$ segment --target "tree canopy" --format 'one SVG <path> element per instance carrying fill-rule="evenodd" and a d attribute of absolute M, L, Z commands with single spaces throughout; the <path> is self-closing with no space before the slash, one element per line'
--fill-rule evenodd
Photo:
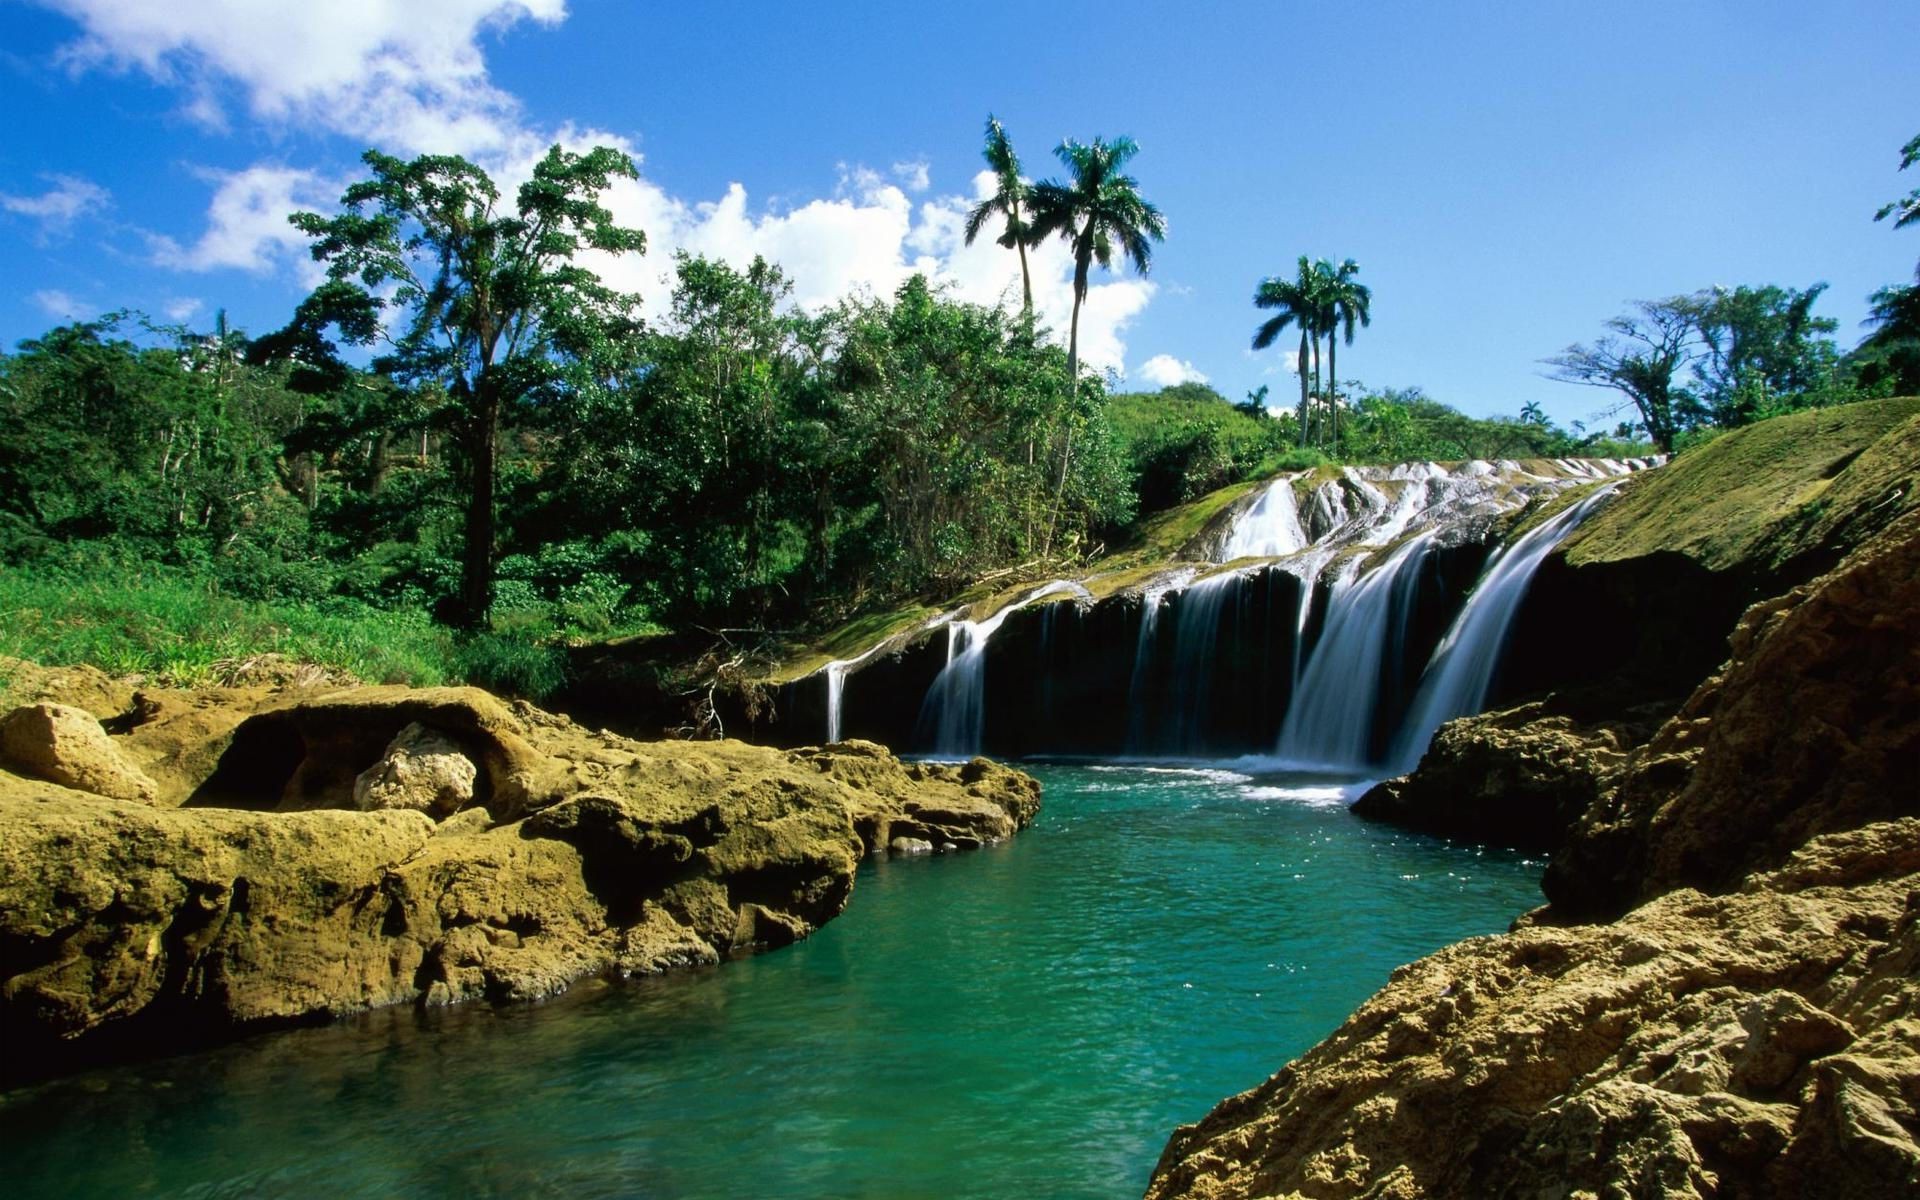
<path fill-rule="evenodd" d="M 637 297 L 612 289 L 581 258 L 585 252 L 642 253 L 645 234 L 619 226 L 597 197 L 617 178 L 638 177 L 630 157 L 604 146 L 581 155 L 554 145 L 519 189 L 511 209 L 501 207 L 499 189 L 483 170 L 457 156 L 423 156 L 408 162 L 371 150 L 363 158 L 372 176 L 347 188 L 336 216 L 297 212 L 290 221 L 313 240 L 312 256 L 327 267 L 327 280 L 301 306 L 292 325 L 267 340 L 262 353 L 286 355 L 337 378 L 337 359 L 322 332 L 331 325 L 352 345 L 385 344 L 373 368 L 404 386 L 438 388 L 452 407 L 467 485 L 459 617 L 466 624 L 483 623 L 492 605 L 498 441 L 502 412 L 509 407 L 553 403 L 566 391 L 596 387 L 617 368 L 639 326 Z"/>

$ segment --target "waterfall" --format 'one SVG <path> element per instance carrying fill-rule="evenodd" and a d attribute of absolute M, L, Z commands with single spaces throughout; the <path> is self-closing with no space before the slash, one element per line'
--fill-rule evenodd
<path fill-rule="evenodd" d="M 1487 564 L 1466 603 L 1429 662 L 1412 705 L 1394 743 L 1391 761 L 1396 770 L 1407 771 L 1416 766 L 1435 731 L 1446 721 L 1481 711 L 1509 628 L 1537 568 L 1548 554 L 1611 494 L 1613 485 L 1608 485 L 1497 551 Z"/>
<path fill-rule="evenodd" d="M 1659 465 L 1661 460 L 1527 459 L 1326 468 L 1284 474 L 1248 491 L 1224 526 L 1210 522 L 1165 565 L 1148 567 L 1137 583 L 1112 578 L 1140 567 L 1124 558 L 1104 564 L 1115 599 L 1100 601 L 1099 614 L 1062 626 L 1051 611 L 994 650 L 994 694 L 1017 704 L 1019 725 L 1002 712 L 988 733 L 986 659 L 997 630 L 1016 610 L 1065 591 L 1092 602 L 1084 585 L 1061 580 L 1036 588 L 978 621 L 966 609 L 932 618 L 922 630 L 947 625 L 946 658 L 920 700 L 852 709 L 856 733 L 884 729 L 891 740 L 948 758 L 984 751 L 1170 755 L 1275 754 L 1289 762 L 1353 771 L 1411 767 L 1440 723 L 1484 705 L 1507 633 L 1536 567 L 1606 495 L 1600 490 L 1487 557 L 1486 539 L 1507 514 L 1574 487 L 1612 488 L 1621 477 Z M 846 687 L 878 648 L 824 666 L 827 738 L 846 737 Z M 1460 586 L 1479 569 L 1470 594 Z"/>
<path fill-rule="evenodd" d="M 1143 590 L 1141 596 L 1141 614 L 1128 693 L 1128 726 L 1125 745 L 1130 752 L 1144 752 L 1150 747 L 1153 723 L 1154 695 L 1152 691 L 1154 659 L 1156 655 L 1160 615 L 1168 594 L 1186 585 L 1193 573 L 1188 571 L 1160 584 Z"/>
<path fill-rule="evenodd" d="M 826 742 L 830 744 L 842 741 L 842 702 L 848 661 L 836 660 L 827 664 L 824 669 L 826 684 Z"/>
<path fill-rule="evenodd" d="M 1176 606 L 1168 710 L 1165 723 L 1152 740 L 1162 752 L 1191 755 L 1204 751 L 1222 605 L 1240 579 L 1235 573 L 1225 572 L 1196 582 L 1179 595 Z"/>
<path fill-rule="evenodd" d="M 1091 596 L 1082 585 L 1068 581 L 1055 581 L 1032 591 L 982 621 L 954 620 L 948 623 L 947 660 L 924 699 L 918 723 L 919 739 L 937 757 L 968 757 L 980 753 L 985 713 L 985 652 L 990 638 L 1014 611 L 1048 596 L 1071 592 L 1087 599 Z"/>
<path fill-rule="evenodd" d="M 1306 548 L 1311 542 L 1300 523 L 1293 487 L 1293 476 L 1285 476 L 1271 483 L 1257 501 L 1237 521 L 1223 549 L 1222 559 L 1229 562 L 1242 557 L 1279 557 L 1295 553 Z"/>
<path fill-rule="evenodd" d="M 1431 535 L 1416 535 L 1395 548 L 1374 570 L 1362 574 L 1356 565 L 1337 581 L 1329 598 L 1329 620 L 1305 665 L 1278 739 L 1277 756 L 1290 761 L 1347 769 L 1367 766 L 1382 669 L 1391 646 L 1401 645 L 1423 563 L 1433 544 Z"/>

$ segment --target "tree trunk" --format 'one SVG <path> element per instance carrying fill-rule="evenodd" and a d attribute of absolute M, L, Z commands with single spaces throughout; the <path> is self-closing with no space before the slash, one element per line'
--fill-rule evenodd
<path fill-rule="evenodd" d="M 1315 396 L 1323 396 L 1320 366 L 1321 358 L 1320 340 L 1317 334 L 1311 338 L 1311 344 L 1313 359 L 1313 386 L 1312 391 Z M 1324 443 L 1324 421 L 1321 441 Z"/>
<path fill-rule="evenodd" d="M 471 630 L 485 627 L 492 599 L 492 560 L 495 520 L 495 462 L 497 451 L 499 405 L 484 377 L 475 393 L 473 410 L 468 434 L 469 492 L 465 524 L 461 590 L 461 623 Z"/>
<path fill-rule="evenodd" d="M 1033 313 L 1033 300 L 1026 246 L 1024 237 L 1017 237 L 1016 244 L 1022 273 L 1023 291 L 1023 314 L 1030 325 Z"/>
<path fill-rule="evenodd" d="M 1337 338 L 1333 332 L 1328 333 L 1328 401 L 1331 424 L 1331 442 L 1333 455 L 1338 458 L 1340 451 L 1339 437 L 1340 433 L 1337 369 Z"/>
<path fill-rule="evenodd" d="M 1299 415 L 1299 446 L 1304 449 L 1309 445 L 1308 437 L 1310 409 L 1308 333 L 1304 321 L 1301 326 L 1300 344 L 1296 365 L 1300 383 L 1301 396 Z"/>

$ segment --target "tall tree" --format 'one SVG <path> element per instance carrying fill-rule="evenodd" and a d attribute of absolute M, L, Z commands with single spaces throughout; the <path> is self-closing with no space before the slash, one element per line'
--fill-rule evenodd
<path fill-rule="evenodd" d="M 1165 240 L 1165 219 L 1156 207 L 1139 195 L 1137 181 L 1122 170 L 1139 149 L 1132 138 L 1123 136 L 1108 142 L 1096 137 L 1089 145 L 1066 139 L 1055 151 L 1072 176 L 1066 183 L 1048 180 L 1030 189 L 1031 235 L 1035 244 L 1057 234 L 1069 241 L 1074 258 L 1073 301 L 1069 340 L 1069 410 L 1052 519 L 1044 550 L 1051 551 L 1053 526 L 1057 525 L 1073 455 L 1074 426 L 1083 419 L 1078 410 L 1079 383 L 1078 328 L 1093 263 L 1111 271 L 1115 247 L 1144 276 L 1150 269 L 1153 242 Z"/>
<path fill-rule="evenodd" d="M 1323 327 L 1328 341 L 1327 401 L 1331 416 L 1331 437 L 1335 452 L 1339 447 L 1339 408 L 1336 345 L 1336 332 L 1342 333 L 1348 346 L 1353 342 L 1356 323 L 1363 327 L 1370 326 L 1370 289 L 1354 280 L 1359 268 L 1353 259 L 1347 258 L 1336 267 L 1321 259 L 1315 266 L 1320 276 L 1320 320 L 1316 323 Z"/>
<path fill-rule="evenodd" d="M 1875 214 L 1875 221 L 1893 217 L 1895 229 L 1902 228 L 1920 221 L 1920 188 L 1916 188 L 1905 197 L 1885 204 Z M 1902 156 L 1899 170 L 1903 171 L 1920 161 L 1920 135 L 1916 135 L 1902 149 Z"/>
<path fill-rule="evenodd" d="M 1299 439 L 1303 447 L 1307 444 L 1310 412 L 1309 342 L 1314 333 L 1322 307 L 1319 297 L 1320 276 L 1306 255 L 1298 259 L 1296 277 L 1291 280 L 1276 276 L 1263 279 L 1256 288 L 1254 303 L 1257 308 L 1277 310 L 1277 314 L 1260 325 L 1254 334 L 1252 345 L 1255 350 L 1268 349 L 1291 324 L 1299 330 L 1297 366 L 1300 382 Z"/>
<path fill-rule="evenodd" d="M 1022 210 L 1029 190 L 1020 173 L 1020 163 L 1003 126 L 994 116 L 988 115 L 983 155 L 995 177 L 995 192 L 975 206 L 969 213 L 964 231 L 966 245 L 972 245 L 988 220 L 998 213 L 1005 218 L 1003 233 L 995 240 L 1001 246 L 1018 250 L 1023 288 L 1023 314 L 1031 318 L 1033 301 L 1027 253 L 1030 231 Z"/>
<path fill-rule="evenodd" d="M 1700 349 L 1693 363 L 1699 398 L 1714 423 L 1732 427 L 1753 421 L 1768 398 L 1810 392 L 1824 383 L 1837 358 L 1832 343 L 1824 337 L 1838 328 L 1834 319 L 1814 316 L 1810 310 L 1828 285 L 1820 282 L 1801 290 L 1774 285 L 1709 288 L 1678 301 L 1691 316 Z"/>
<path fill-rule="evenodd" d="M 1074 294 L 1069 343 L 1069 365 L 1077 384 L 1078 368 L 1077 340 L 1080 312 L 1088 291 L 1090 270 L 1094 263 L 1111 270 L 1114 247 L 1144 276 L 1150 269 L 1153 242 L 1164 240 L 1166 223 L 1158 209 L 1139 195 L 1137 181 L 1121 169 L 1139 150 L 1132 138 L 1122 136 L 1109 142 L 1096 138 L 1088 145 L 1069 139 L 1056 148 L 1056 154 L 1071 173 L 1067 183 L 1051 180 L 1034 185 L 1030 192 L 1031 232 L 1035 244 L 1057 234 L 1069 241 L 1074 259 Z"/>
<path fill-rule="evenodd" d="M 269 344 L 313 364 L 333 357 L 323 331 L 331 325 L 351 344 L 389 344 L 374 366 L 405 384 L 443 388 L 457 415 L 466 486 L 459 620 L 473 627 L 485 622 L 492 603 L 495 544 L 496 459 L 503 413 L 603 381 L 638 330 L 638 297 L 609 288 L 579 257 L 585 252 L 636 253 L 644 251 L 644 233 L 618 225 L 598 197 L 617 178 L 638 178 L 630 157 L 606 146 L 579 155 L 553 146 L 507 208 L 485 171 L 458 156 L 423 156 L 408 162 L 371 150 L 362 157 L 372 176 L 346 189 L 338 216 L 294 213 L 291 222 L 314 240 L 312 256 L 327 265 L 327 280 L 302 303 L 293 323 Z"/>
<path fill-rule="evenodd" d="M 1617 316 L 1605 323 L 1609 333 L 1590 345 L 1576 344 L 1543 362 L 1553 368 L 1552 379 L 1621 391 L 1638 415 L 1651 440 L 1663 451 L 1670 451 L 1684 414 L 1685 395 L 1675 378 L 1689 364 L 1689 345 L 1694 333 L 1694 317 L 1686 296 L 1634 303 L 1634 314 Z"/>

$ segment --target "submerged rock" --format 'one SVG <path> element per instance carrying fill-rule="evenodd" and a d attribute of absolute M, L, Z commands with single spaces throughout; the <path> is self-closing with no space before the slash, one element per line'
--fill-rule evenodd
<path fill-rule="evenodd" d="M 1263 1084 L 1173 1135 L 1153 1176 L 1149 1197 L 1688 1196 L 1909 1197 L 1920 1186 L 1920 747 L 1920 514 L 1908 513 L 1815 583 L 1751 610 L 1733 641 L 1733 657 L 1604 788 L 1555 857 L 1546 888 L 1553 903 L 1506 935 L 1468 940 L 1403 969 L 1331 1036 Z M 1494 745 L 1498 720 L 1460 731 L 1467 744 Z"/>
<path fill-rule="evenodd" d="M 162 790 L 158 808 L 0 772 L 0 1072 L 15 1077 L 264 1024 L 345 1014 L 386 1004 L 539 999 L 586 975 L 646 973 L 712 962 L 800 939 L 844 908 L 862 855 L 905 831 L 932 829 L 970 846 L 1002 839 L 1030 822 L 1038 806 L 1038 784 L 994 763 L 942 768 L 903 763 L 871 744 L 783 752 L 734 742 L 645 744 L 616 737 L 470 689 L 359 688 L 325 693 L 248 693 L 239 712 L 178 692 L 154 698 L 120 740 L 154 760 L 202 764 L 204 779 Z M 431 816 L 468 786 L 472 805 L 436 827 Z"/>

